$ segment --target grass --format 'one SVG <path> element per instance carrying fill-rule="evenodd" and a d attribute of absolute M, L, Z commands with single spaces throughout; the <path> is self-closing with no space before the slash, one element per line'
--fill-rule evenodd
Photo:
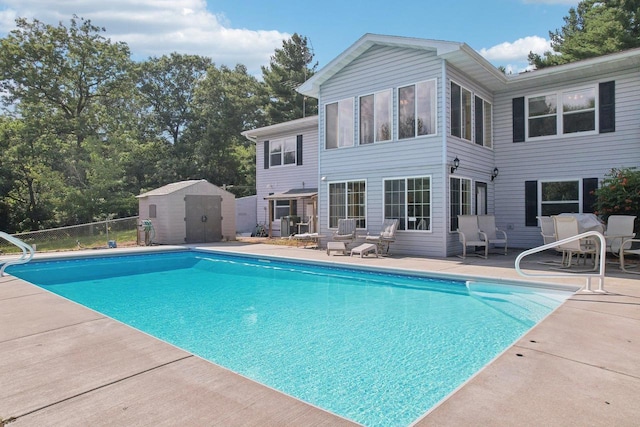
<path fill-rule="evenodd" d="M 100 235 L 76 237 L 69 236 L 61 238 L 38 241 L 31 239 L 25 240 L 25 243 L 34 246 L 35 244 L 37 252 L 66 251 L 84 249 L 89 249 L 108 248 L 107 236 L 103 234 Z M 137 243 L 137 230 L 130 230 L 111 232 L 109 234 L 108 240 L 114 240 L 118 246 L 135 246 Z M 22 252 L 16 246 L 9 244 L 0 244 L 0 253 L 5 253 L 9 254 Z"/>

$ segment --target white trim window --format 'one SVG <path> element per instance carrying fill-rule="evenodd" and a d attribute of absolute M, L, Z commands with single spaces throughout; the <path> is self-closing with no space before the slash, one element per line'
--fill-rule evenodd
<path fill-rule="evenodd" d="M 464 87 L 452 81 L 451 82 L 451 106 L 450 115 L 451 127 L 450 134 L 467 141 L 472 141 L 472 92 Z"/>
<path fill-rule="evenodd" d="M 595 133 L 597 129 L 597 93 L 596 86 L 565 90 L 559 92 L 526 97 L 525 107 L 526 111 L 527 139 L 556 136 L 566 134 L 590 132 Z"/>
<path fill-rule="evenodd" d="M 392 138 L 391 108 L 392 104 L 392 91 L 389 89 L 372 94 L 359 97 L 359 144 L 370 144 L 376 142 L 390 141 Z"/>
<path fill-rule="evenodd" d="M 414 138 L 418 136 L 431 135 L 436 134 L 437 111 L 436 102 L 436 80 L 434 79 L 398 88 L 398 139 Z"/>
<path fill-rule="evenodd" d="M 366 228 L 366 182 L 363 180 L 357 181 L 333 182 L 329 183 L 329 228 L 337 228 L 338 224 L 338 219 L 345 218 L 356 218 L 356 228 Z"/>
<path fill-rule="evenodd" d="M 561 213 L 581 213 L 582 188 L 580 180 L 567 180 L 565 181 L 540 181 L 540 216 L 548 216 L 557 215 Z"/>
<path fill-rule="evenodd" d="M 290 165 L 296 165 L 296 155 L 297 141 L 295 137 L 293 138 L 287 138 L 279 140 L 274 140 L 269 143 L 269 166 L 274 167 Z"/>
<path fill-rule="evenodd" d="M 295 216 L 297 209 L 297 200 L 275 200 L 274 207 L 274 219 L 280 219 L 285 216 L 289 216 L 292 211 Z"/>
<path fill-rule="evenodd" d="M 492 148 L 492 104 L 475 94 L 475 144 L 487 147 L 488 148 Z"/>
<path fill-rule="evenodd" d="M 325 149 L 331 149 L 352 146 L 354 145 L 354 102 L 353 98 L 348 98 L 337 102 L 331 103 L 325 105 Z"/>
<path fill-rule="evenodd" d="M 431 176 L 420 177 L 398 178 L 384 180 L 384 219 L 399 219 L 398 230 L 410 230 L 431 231 Z"/>
<path fill-rule="evenodd" d="M 450 231 L 457 231 L 458 225 L 458 215 L 468 215 L 472 214 L 472 182 L 470 179 L 455 177 L 450 177 Z"/>

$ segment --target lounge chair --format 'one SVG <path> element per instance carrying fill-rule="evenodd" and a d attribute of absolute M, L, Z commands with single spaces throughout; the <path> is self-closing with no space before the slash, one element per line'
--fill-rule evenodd
<path fill-rule="evenodd" d="M 566 253 L 563 258 L 563 268 L 571 268 L 572 258 L 574 254 L 578 256 L 578 264 L 580 255 L 583 255 L 586 263 L 586 255 L 590 254 L 594 256 L 594 270 L 598 268 L 599 253 L 598 246 L 594 240 L 586 239 L 579 239 L 557 246 Z M 553 216 L 556 233 L 556 236 L 558 241 L 580 234 L 577 218 L 571 216 Z"/>
<path fill-rule="evenodd" d="M 627 241 L 624 246 L 624 249 L 630 249 L 632 244 L 629 240 L 635 238 L 634 227 L 634 222 L 637 216 L 617 215 L 610 215 L 607 221 L 607 227 L 604 234 L 606 239 L 606 250 L 616 256 L 620 255 L 621 246 L 623 241 Z"/>
<path fill-rule="evenodd" d="M 496 245 L 500 245 L 504 246 L 504 254 L 507 255 L 507 248 L 508 240 L 506 232 L 497 228 L 495 222 L 495 215 L 478 215 L 478 226 L 481 232 L 485 233 L 489 245 L 493 244 Z M 502 237 L 497 237 L 499 233 Z"/>
<path fill-rule="evenodd" d="M 396 233 L 399 223 L 399 219 L 385 219 L 383 222 L 380 234 L 378 235 L 367 235 L 364 239 L 368 242 L 376 244 L 378 249 L 378 253 L 389 255 L 389 247 L 390 243 L 394 242 L 396 237 Z"/>
<path fill-rule="evenodd" d="M 486 259 L 488 258 L 488 250 L 489 246 L 488 242 L 487 235 L 479 229 L 478 223 L 478 219 L 476 215 L 458 215 L 458 227 L 457 231 L 459 236 L 459 240 L 462 244 L 463 248 L 463 252 L 461 256 L 462 260 L 466 258 L 466 250 L 467 246 L 471 246 L 475 248 L 485 246 L 484 255 L 473 253 L 476 255 Z"/>
<path fill-rule="evenodd" d="M 356 220 L 352 218 L 350 219 L 338 219 L 338 228 L 336 232 L 332 235 L 332 240 L 342 242 L 345 244 L 345 248 L 356 239 Z"/>

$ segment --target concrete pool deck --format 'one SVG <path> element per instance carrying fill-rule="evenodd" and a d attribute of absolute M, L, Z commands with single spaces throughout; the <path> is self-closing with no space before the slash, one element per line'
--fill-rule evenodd
<path fill-rule="evenodd" d="M 334 426 L 355 424 L 242 377 L 93 311 L 10 276 L 0 278 L 0 425 L 21 426 L 63 425 L 68 426 L 123 425 Z M 616 266 L 608 265 L 605 287 L 609 294 L 578 293 L 439 405 L 417 422 L 418 426 L 456 426 L 465 425 L 626 426 L 637 425 L 640 418 L 640 277 L 620 272 Z M 440 259 L 397 256 L 380 258 L 327 255 L 325 251 L 278 245 L 229 242 L 206 246 L 212 249 L 237 253 L 293 258 L 511 280 L 544 282 L 583 286 L 584 279 L 576 277 L 557 279 L 522 279 L 514 270 L 515 250 L 509 255 L 491 255 L 488 260 L 473 257 Z M 558 259 L 555 255 L 542 254 L 525 261 L 522 266 L 527 271 L 549 272 L 548 267 L 537 263 L 542 259 Z M 86 252 L 90 254 L 123 254 L 136 248 Z"/>

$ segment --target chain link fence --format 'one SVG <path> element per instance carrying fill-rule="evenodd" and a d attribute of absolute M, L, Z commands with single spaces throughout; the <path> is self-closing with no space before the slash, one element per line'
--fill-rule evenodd
<path fill-rule="evenodd" d="M 39 252 L 84 249 L 104 248 L 120 246 L 133 246 L 138 244 L 138 216 L 116 219 L 65 227 L 14 234 L 13 236 L 30 245 Z M 20 249 L 0 238 L 0 253 L 13 253 L 20 252 Z"/>

